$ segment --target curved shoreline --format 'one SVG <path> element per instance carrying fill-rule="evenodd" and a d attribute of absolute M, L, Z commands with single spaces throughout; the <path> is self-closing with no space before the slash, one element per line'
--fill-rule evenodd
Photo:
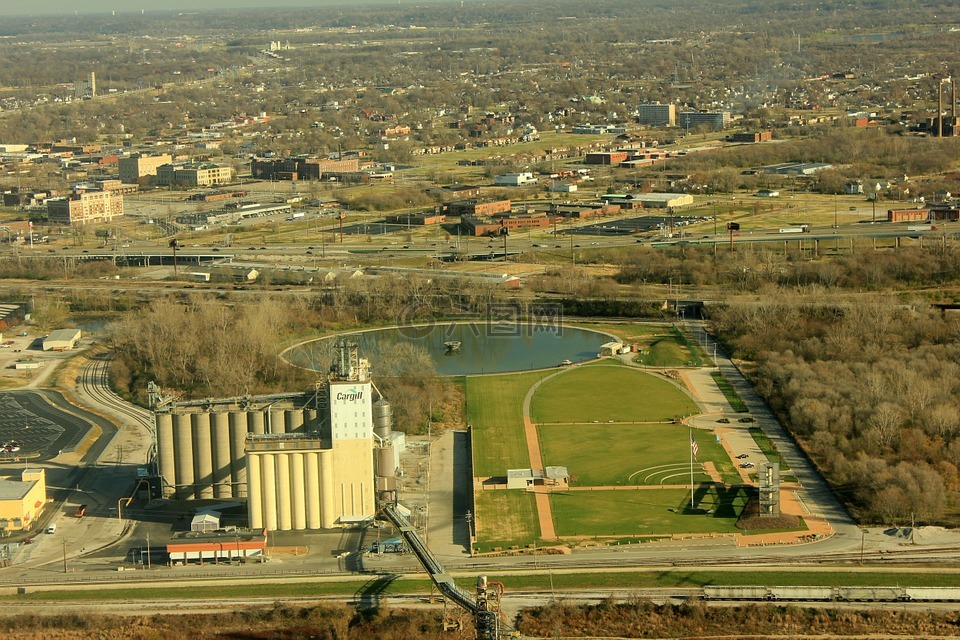
<path fill-rule="evenodd" d="M 322 370 L 292 362 L 287 354 L 294 349 L 303 348 L 307 345 L 338 337 L 363 334 L 381 331 L 398 331 L 402 329 L 416 329 L 429 328 L 430 333 L 439 326 L 466 325 L 484 321 L 480 320 L 461 320 L 446 322 L 437 321 L 406 325 L 392 325 L 339 332 L 307 340 L 303 340 L 284 349 L 279 355 L 287 364 L 305 370 L 320 373 Z M 501 375 L 518 374 L 534 371 L 552 371 L 561 365 L 557 364 L 543 367 L 531 367 L 506 371 L 488 371 L 469 373 L 447 374 L 440 373 L 436 374 L 448 378 L 464 376 Z M 612 340 L 621 340 L 618 336 L 604 331 L 571 325 L 569 328 L 606 337 Z M 600 360 L 599 355 L 573 364 L 580 365 Z M 530 322 L 517 323 L 526 327 L 539 326 Z"/>

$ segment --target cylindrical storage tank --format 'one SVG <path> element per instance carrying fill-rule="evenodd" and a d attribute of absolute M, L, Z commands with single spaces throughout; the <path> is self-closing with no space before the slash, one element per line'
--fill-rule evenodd
<path fill-rule="evenodd" d="M 304 456 L 303 452 L 290 454 L 291 460 L 291 466 L 292 500 L 291 508 L 292 514 L 292 525 L 293 529 L 300 530 L 306 529 L 306 506 L 305 493 L 306 485 Z"/>
<path fill-rule="evenodd" d="M 213 479 L 212 470 L 213 466 L 211 420 L 211 414 L 205 413 L 194 413 L 192 416 L 194 444 L 194 470 L 195 494 L 196 498 L 205 499 L 213 498 Z"/>
<path fill-rule="evenodd" d="M 175 462 L 175 452 L 173 428 L 173 417 L 168 413 L 155 414 L 155 419 L 157 438 L 157 451 L 159 467 L 159 472 L 163 478 L 162 487 L 162 494 L 165 499 L 170 496 L 176 483 Z"/>
<path fill-rule="evenodd" d="M 306 489 L 306 510 L 307 518 L 306 527 L 312 530 L 322 528 L 321 514 L 320 471 L 319 452 L 308 452 L 306 455 L 305 467 Z"/>
<path fill-rule="evenodd" d="M 194 482 L 193 440 L 190 414 L 173 414 L 173 421 L 175 456 L 176 497 L 180 499 L 193 498 Z"/>
<path fill-rule="evenodd" d="M 278 453 L 274 456 L 277 462 L 278 514 L 278 529 L 284 531 L 292 529 L 292 520 L 291 499 L 292 489 L 290 467 L 290 455 L 286 453 Z"/>
<path fill-rule="evenodd" d="M 247 413 L 248 423 L 248 432 L 256 434 L 265 434 L 264 411 L 251 411 Z"/>
<path fill-rule="evenodd" d="M 213 449 L 213 490 L 215 498 L 232 498 L 231 482 L 232 476 L 231 444 L 229 414 L 225 412 L 212 413 Z"/>
<path fill-rule="evenodd" d="M 388 438 L 392 430 L 393 423 L 392 420 L 392 408 L 389 402 L 381 398 L 372 405 L 372 413 L 374 432 L 377 436 L 384 439 Z"/>
<path fill-rule="evenodd" d="M 375 454 L 376 474 L 381 477 L 395 477 L 396 471 L 395 451 L 393 446 L 388 446 L 375 449 Z"/>
<path fill-rule="evenodd" d="M 286 430 L 287 433 L 298 433 L 303 431 L 304 417 L 304 411 L 301 409 L 293 409 L 285 412 Z"/>
<path fill-rule="evenodd" d="M 269 412 L 269 433 L 274 434 L 281 434 L 286 432 L 285 410 L 280 409 L 271 409 Z"/>
<path fill-rule="evenodd" d="M 256 530 L 264 527 L 261 475 L 261 456 L 252 454 L 246 458 L 247 468 L 247 475 L 251 480 L 249 487 L 248 511 L 250 528 Z"/>
<path fill-rule="evenodd" d="M 277 493 L 275 459 L 274 454 L 263 454 L 261 459 L 262 497 L 264 519 L 263 526 L 270 531 L 276 531 L 278 523 L 277 512 Z"/>
<path fill-rule="evenodd" d="M 335 496 L 335 492 L 333 466 L 333 449 L 327 449 L 321 451 L 319 455 L 320 476 L 321 510 L 321 522 L 322 528 L 333 528 L 339 513 Z"/>
<path fill-rule="evenodd" d="M 304 421 L 303 430 L 306 432 L 318 431 L 320 426 L 317 420 L 317 411 L 314 409 L 304 409 Z"/>
<path fill-rule="evenodd" d="M 244 461 L 245 453 L 245 441 L 248 427 L 247 416 L 246 412 L 229 412 L 229 424 L 231 444 L 230 451 L 231 461 L 232 498 L 248 497 L 246 485 L 248 477 L 247 466 Z"/>

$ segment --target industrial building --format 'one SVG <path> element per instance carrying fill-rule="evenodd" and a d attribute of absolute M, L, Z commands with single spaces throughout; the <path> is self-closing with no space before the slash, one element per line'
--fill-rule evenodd
<path fill-rule="evenodd" d="M 162 479 L 163 495 L 174 499 L 247 499 L 250 527 L 256 530 L 305 530 L 357 525 L 370 521 L 376 513 L 377 495 L 394 491 L 402 435 L 392 432 L 392 409 L 370 380 L 368 360 L 360 358 L 356 344 L 340 342 L 332 372 L 312 392 L 215 401 L 211 400 L 177 403 L 158 399 L 155 414 L 159 473 Z"/>
<path fill-rule="evenodd" d="M 548 228 L 554 223 L 554 217 L 549 215 L 545 212 L 540 211 L 525 214 L 509 215 L 503 215 L 492 218 L 466 215 L 461 216 L 461 226 L 470 236 L 493 236 L 506 235 L 513 231 Z"/>
<path fill-rule="evenodd" d="M 887 218 L 888 222 L 927 222 L 930 218 L 930 210 L 923 208 L 914 208 L 912 209 L 892 209 L 887 211 Z"/>
<path fill-rule="evenodd" d="M 338 159 L 307 157 L 283 158 L 282 159 L 254 158 L 251 163 L 251 175 L 255 178 L 273 180 L 290 180 L 307 179 L 318 180 L 330 173 L 359 172 L 362 167 L 370 164 L 361 165 L 359 158 Z"/>
<path fill-rule="evenodd" d="M 586 153 L 584 164 L 616 165 L 626 161 L 629 156 L 628 152 L 622 151 L 598 152 Z"/>
<path fill-rule="evenodd" d="M 28 530 L 38 518 L 46 502 L 45 470 L 41 468 L 28 469 L 22 470 L 19 480 L 12 480 L 8 479 L 0 480 L 0 531 L 7 534 L 11 532 Z"/>
<path fill-rule="evenodd" d="M 65 225 L 109 222 L 114 218 L 124 215 L 123 195 L 109 191 L 89 191 L 73 193 L 66 197 L 53 198 L 46 201 L 48 222 Z"/>
<path fill-rule="evenodd" d="M 403 224 L 409 226 L 413 225 L 418 226 L 425 226 L 444 223 L 446 220 L 446 215 L 437 213 L 406 213 L 402 214 L 396 214 L 385 216 L 385 222 L 393 224 Z"/>
<path fill-rule="evenodd" d="M 811 176 L 821 171 L 833 168 L 833 165 L 828 163 L 803 163 L 788 162 L 762 166 L 759 170 L 765 173 L 772 174 L 803 176 Z"/>
<path fill-rule="evenodd" d="M 499 186 L 523 186 L 537 184 L 538 180 L 531 172 L 520 172 L 518 173 L 509 173 L 494 177 L 494 185 Z"/>
<path fill-rule="evenodd" d="M 43 339 L 42 347 L 44 351 L 64 351 L 73 349 L 81 337 L 81 330 L 70 328 L 55 330 Z"/>
<path fill-rule="evenodd" d="M 622 208 L 677 208 L 693 204 L 694 200 L 692 195 L 677 193 L 637 193 L 635 194 L 604 194 L 599 197 L 604 203 L 618 205 Z"/>
<path fill-rule="evenodd" d="M 737 143 L 758 143 L 770 141 L 772 140 L 772 131 L 763 131 L 761 132 L 741 132 L 732 134 L 728 139 L 730 142 Z"/>
<path fill-rule="evenodd" d="M 183 532 L 166 545 L 166 550 L 172 563 L 187 563 L 194 560 L 202 565 L 205 561 L 216 565 L 221 561 L 227 562 L 251 558 L 258 559 L 264 555 L 268 540 L 267 530 L 249 531 L 234 530 L 228 531 Z"/>

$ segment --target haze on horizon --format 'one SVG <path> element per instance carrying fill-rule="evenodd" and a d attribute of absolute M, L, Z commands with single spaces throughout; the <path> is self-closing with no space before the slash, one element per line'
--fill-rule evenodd
<path fill-rule="evenodd" d="M 68 15 L 76 13 L 83 15 L 115 12 L 118 16 L 138 13 L 144 11 L 148 14 L 190 11 L 196 12 L 237 9 L 266 9 L 275 10 L 288 8 L 353 7 L 359 4 L 389 6 L 434 3 L 443 0 L 395 0 L 391 2 L 387 0 L 280 0 L 274 5 L 266 3 L 262 0 L 163 0 L 159 2 L 149 2 L 145 0 L 85 0 L 81 3 L 71 0 L 52 0 L 39 4 L 27 4 L 12 0 L 0 0 L 0 15 L 7 17 L 37 15 Z"/>

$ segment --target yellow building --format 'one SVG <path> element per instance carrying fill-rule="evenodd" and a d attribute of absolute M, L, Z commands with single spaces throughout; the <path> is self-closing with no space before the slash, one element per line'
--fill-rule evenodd
<path fill-rule="evenodd" d="M 207 186 L 231 182 L 233 176 L 233 169 L 229 166 L 224 166 L 208 163 L 172 164 L 163 165 L 157 168 L 157 183 L 161 185 L 181 185 L 190 187 Z"/>
<path fill-rule="evenodd" d="M 375 513 L 375 501 L 373 481 L 373 441 L 355 441 L 333 445 L 305 434 L 249 434 L 246 443 L 246 456 L 250 522 L 251 528 L 272 530 L 308 530 L 355 524 L 372 519 Z"/>
<path fill-rule="evenodd" d="M 23 531 L 29 530 L 38 519 L 46 502 L 45 469 L 25 469 L 21 474 L 20 480 L 0 479 L 0 531 L 8 532 Z"/>
<path fill-rule="evenodd" d="M 157 174 L 157 169 L 162 165 L 173 163 L 173 157 L 167 154 L 153 156 L 133 155 L 129 157 L 119 159 L 118 164 L 119 178 L 123 183 L 132 184 L 136 184 L 149 181 L 156 178 Z"/>

